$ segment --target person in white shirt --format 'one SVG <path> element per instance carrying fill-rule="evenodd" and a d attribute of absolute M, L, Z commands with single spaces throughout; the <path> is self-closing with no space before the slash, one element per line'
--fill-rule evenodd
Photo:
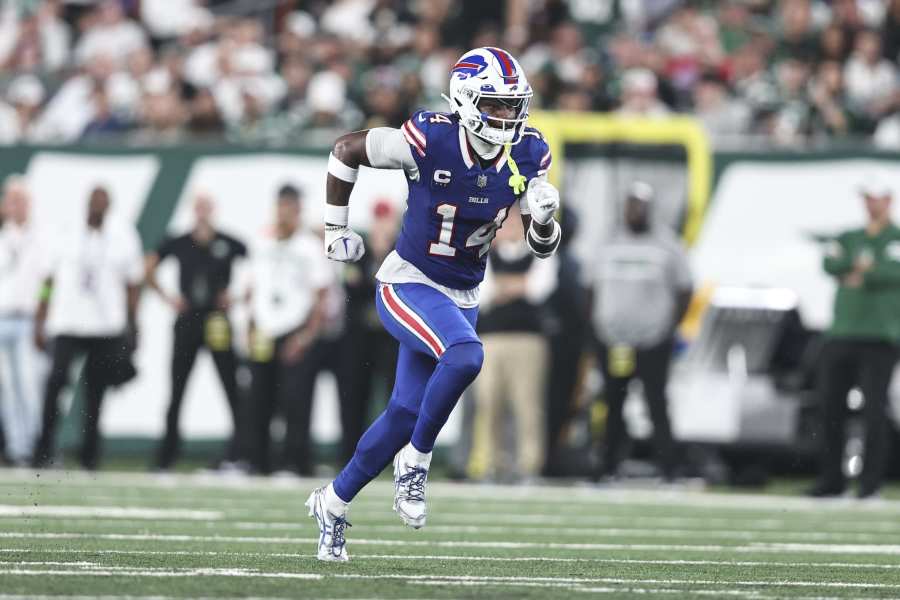
<path fill-rule="evenodd" d="M 129 358 L 137 337 L 135 317 L 143 268 L 141 241 L 134 226 L 114 221 L 107 216 L 110 203 L 109 192 L 99 185 L 90 192 L 86 227 L 74 227 L 60 239 L 49 261 L 35 321 L 35 344 L 42 350 L 48 347 L 48 339 L 52 339 L 52 365 L 45 389 L 41 434 L 33 458 L 33 467 L 45 467 L 55 463 L 55 429 L 58 413 L 58 397 L 68 382 L 69 368 L 78 356 L 87 355 L 81 375 L 85 387 L 83 441 L 79 459 L 82 466 L 91 470 L 98 466 L 100 408 L 106 388 L 124 381 L 134 374 Z"/>
<path fill-rule="evenodd" d="M 310 423 L 312 394 L 302 390 L 309 388 L 305 382 L 312 374 L 306 357 L 322 331 L 325 314 L 326 293 L 334 278 L 334 271 L 321 251 L 322 240 L 300 227 L 300 191 L 292 185 L 285 185 L 279 190 L 276 206 L 276 220 L 274 237 L 261 240 L 251 253 L 253 287 L 251 294 L 250 353 L 252 374 L 251 431 L 251 466 L 256 472 L 267 473 L 272 472 L 270 423 L 277 408 L 281 410 L 287 424 L 280 467 L 297 473 L 308 473 L 310 469 Z"/>
<path fill-rule="evenodd" d="M 20 175 L 12 175 L 5 180 L 1 208 L 4 226 L 0 230 L 0 368 L 0 412 L 2 416 L 7 458 L 14 464 L 24 464 L 30 456 L 37 431 L 38 420 L 39 376 L 43 361 L 31 344 L 34 314 L 40 283 L 40 245 L 29 217 L 30 203 L 29 191 Z"/>
<path fill-rule="evenodd" d="M 131 52 L 146 47 L 148 43 L 146 33 L 139 24 L 127 18 L 120 3 L 115 0 L 104 0 L 95 10 L 95 18 L 92 26 L 81 36 L 74 50 L 75 57 L 77 64 L 84 64 L 99 55 L 105 55 L 113 57 L 118 63 L 122 64 Z"/>

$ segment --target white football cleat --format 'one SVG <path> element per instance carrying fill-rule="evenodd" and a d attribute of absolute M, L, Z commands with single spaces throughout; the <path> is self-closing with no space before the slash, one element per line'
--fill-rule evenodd
<path fill-rule="evenodd" d="M 325 494 L 326 488 L 322 487 L 314 490 L 304 504 L 309 510 L 308 514 L 316 519 L 320 533 L 318 544 L 317 555 L 318 560 L 325 561 L 345 562 L 349 560 L 344 533 L 346 528 L 352 526 L 346 519 L 346 514 L 336 515 L 326 509 Z"/>
<path fill-rule="evenodd" d="M 429 452 L 426 459 L 409 444 L 397 453 L 394 460 L 394 473 L 395 493 L 393 507 L 406 525 L 418 529 L 425 525 L 427 513 L 425 497 L 425 490 L 431 454 Z"/>

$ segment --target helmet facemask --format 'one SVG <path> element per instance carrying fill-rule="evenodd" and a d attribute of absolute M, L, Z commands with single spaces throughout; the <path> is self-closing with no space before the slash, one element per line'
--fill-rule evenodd
<path fill-rule="evenodd" d="M 512 64 L 513 71 L 507 71 L 507 76 L 488 67 L 491 53 L 498 49 L 477 49 L 462 57 L 451 75 L 449 95 L 443 97 L 449 102 L 452 111 L 460 117 L 460 123 L 473 134 L 493 145 L 517 144 L 521 139 L 523 130 L 528 117 L 528 109 L 533 93 L 518 63 L 506 54 L 507 68 Z M 512 108 L 513 116 L 508 118 L 493 116 L 478 107 L 481 102 L 490 99 Z"/>

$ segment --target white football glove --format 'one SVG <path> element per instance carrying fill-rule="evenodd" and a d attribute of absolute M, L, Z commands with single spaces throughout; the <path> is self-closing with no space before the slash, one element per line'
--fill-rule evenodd
<path fill-rule="evenodd" d="M 326 226 L 325 231 L 324 240 L 326 255 L 328 259 L 342 262 L 355 262 L 362 258 L 365 252 L 363 240 L 360 235 L 355 232 L 347 226 Z"/>
<path fill-rule="evenodd" d="M 526 193 L 526 197 L 528 206 L 532 220 L 537 223 L 543 225 L 549 224 L 559 207 L 559 192 L 553 185 L 542 179 L 534 177 L 529 181 Z"/>

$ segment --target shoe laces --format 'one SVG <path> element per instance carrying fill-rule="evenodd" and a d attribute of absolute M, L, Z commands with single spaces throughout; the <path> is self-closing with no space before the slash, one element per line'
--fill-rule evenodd
<path fill-rule="evenodd" d="M 339 556 L 346 543 L 345 538 L 345 529 L 353 526 L 342 516 L 336 517 L 332 526 L 332 538 L 331 551 L 334 556 Z"/>
<path fill-rule="evenodd" d="M 398 484 L 404 487 L 404 494 L 407 501 L 425 501 L 425 486 L 427 475 L 427 470 L 420 466 L 413 466 L 408 472 L 398 478 Z"/>

